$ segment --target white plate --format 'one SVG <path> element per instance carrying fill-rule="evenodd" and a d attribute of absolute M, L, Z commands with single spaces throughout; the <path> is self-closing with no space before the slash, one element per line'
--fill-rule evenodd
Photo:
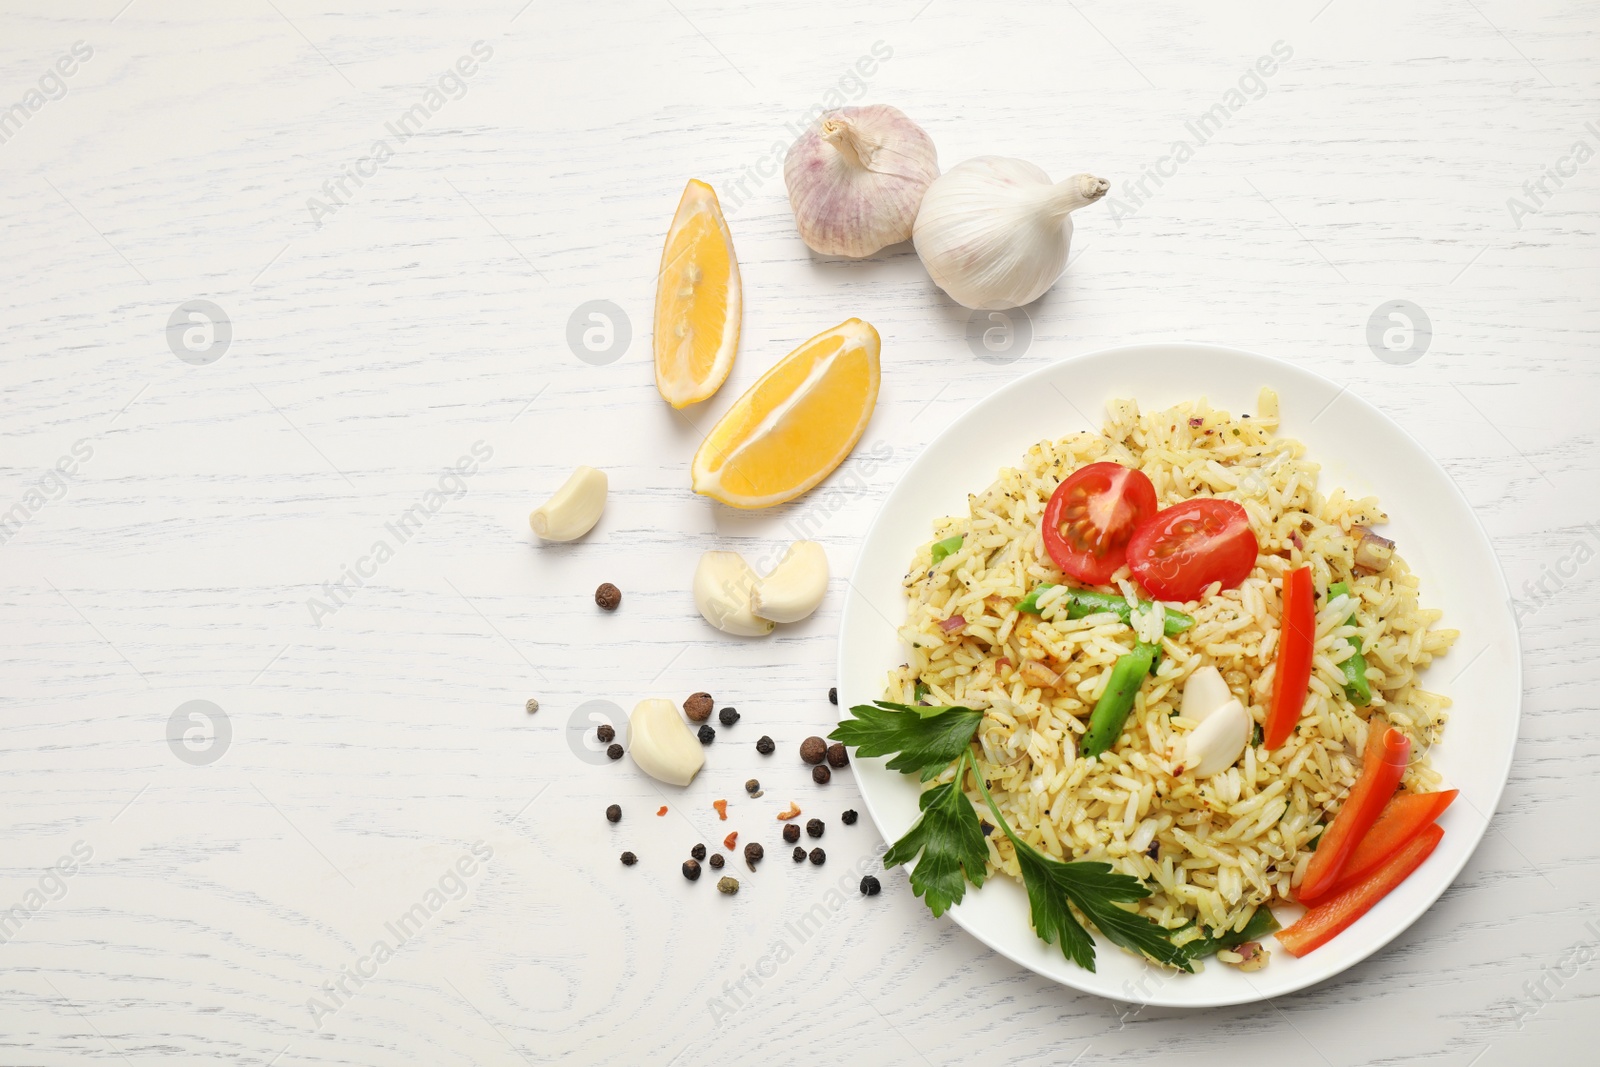
<path fill-rule="evenodd" d="M 966 495 L 989 486 L 1000 467 L 1015 464 L 1033 443 L 1085 429 L 1098 431 L 1108 399 L 1132 396 L 1146 412 L 1202 396 L 1225 411 L 1254 412 L 1258 388 L 1270 384 L 1281 396 L 1280 434 L 1301 440 L 1322 468 L 1320 489 L 1343 485 L 1356 497 L 1375 492 L 1391 520 L 1385 532 L 1421 579 L 1423 604 L 1444 610 L 1441 626 L 1458 628 L 1462 637 L 1424 674 L 1425 686 L 1454 700 L 1447 727 L 1430 755 L 1448 785 L 1462 794 L 1440 820 L 1446 836 L 1423 866 L 1348 930 L 1301 960 L 1275 945 L 1269 966 L 1250 975 L 1211 960 L 1200 975 L 1167 974 L 1097 937 L 1097 972 L 1080 969 L 1034 935 L 1022 886 L 1003 876 L 968 894 L 949 914 L 979 940 L 1024 967 L 1074 988 L 1125 1001 L 1181 1008 L 1246 1003 L 1289 993 L 1336 975 L 1383 947 L 1415 921 L 1455 879 L 1485 831 L 1507 778 L 1520 714 L 1521 681 L 1518 637 L 1505 580 L 1483 528 L 1448 475 L 1408 434 L 1351 391 L 1288 363 L 1241 351 L 1202 344 L 1158 343 L 1109 350 L 1053 363 L 1013 381 L 967 411 L 925 449 L 893 488 L 868 533 L 848 589 L 841 622 L 839 676 L 841 709 L 881 698 L 887 671 L 906 660 L 894 628 L 905 618 L 901 581 L 916 547 L 930 539 L 933 519 L 966 513 Z M 887 842 L 899 839 L 917 819 L 918 783 L 885 768 L 883 759 L 859 759 L 853 764 L 869 813 Z"/>

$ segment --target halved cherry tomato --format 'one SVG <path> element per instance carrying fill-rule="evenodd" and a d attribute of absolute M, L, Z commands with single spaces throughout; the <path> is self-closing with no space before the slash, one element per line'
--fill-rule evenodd
<path fill-rule="evenodd" d="M 1211 498 L 1194 498 L 1161 511 L 1138 526 L 1126 547 L 1126 559 L 1135 579 L 1156 599 L 1175 602 L 1192 602 L 1215 580 L 1224 590 L 1239 586 L 1255 565 L 1259 547 L 1244 508 L 1234 501 Z"/>
<path fill-rule="evenodd" d="M 1111 462 L 1096 462 L 1076 470 L 1058 486 L 1048 503 L 1040 525 L 1045 546 L 1055 564 L 1068 575 L 1086 584 L 1104 585 L 1125 562 L 1127 543 L 1140 522 L 1156 514 L 1158 505 L 1154 487 L 1145 473 Z"/>

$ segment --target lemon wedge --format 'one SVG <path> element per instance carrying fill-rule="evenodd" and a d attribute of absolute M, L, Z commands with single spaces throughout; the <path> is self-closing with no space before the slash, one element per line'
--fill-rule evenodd
<path fill-rule="evenodd" d="M 855 317 L 806 341 L 769 370 L 725 414 L 698 449 L 692 465 L 693 491 L 741 509 L 765 508 L 796 498 L 819 483 L 847 457 L 864 431 L 875 406 L 880 380 L 880 336 L 873 326 Z"/>
<path fill-rule="evenodd" d="M 665 242 L 657 282 L 653 340 L 656 383 L 661 396 L 676 409 L 711 397 L 728 377 L 737 350 L 741 319 L 742 299 L 740 277 L 730 232 L 713 188 L 702 181 L 688 181 Z"/>

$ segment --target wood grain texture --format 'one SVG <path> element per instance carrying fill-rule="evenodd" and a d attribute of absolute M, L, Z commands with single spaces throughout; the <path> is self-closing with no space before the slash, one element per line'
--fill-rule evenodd
<path fill-rule="evenodd" d="M 1596 806 L 1597 438 L 1600 162 L 1586 162 L 1518 223 L 1506 204 L 1600 126 L 1594 9 L 1557 3 L 1117 5 L 1019 2 L 985 13 L 952 0 L 742 5 L 720 0 L 376 5 L 335 11 L 299 0 L 233 5 L 102 0 L 80 14 L 14 2 L 0 18 L 0 108 L 22 100 L 79 40 L 93 55 L 1 145 L 0 514 L 41 488 L 47 499 L 0 548 L 1 909 L 38 899 L 0 945 L 0 1063 L 475 1064 L 545 1063 L 1140 1063 L 1510 1064 L 1589 1061 L 1600 921 L 1600 841 L 1581 822 Z M 1270 1005 L 1187 1014 L 1080 996 L 1021 971 L 924 909 L 894 871 L 877 899 L 828 895 L 881 845 L 870 825 L 836 822 L 858 798 L 848 771 L 818 791 L 793 749 L 827 726 L 842 578 L 887 486 L 954 414 L 1019 372 L 1071 353 L 1157 337 L 1213 341 L 1275 354 L 1347 383 L 1419 437 L 1474 502 L 1521 597 L 1527 693 L 1517 760 L 1490 833 L 1459 881 L 1403 938 L 1338 979 Z M 1081 212 L 1071 271 L 1032 311 L 1032 347 L 1008 366 L 977 361 L 962 338 L 967 316 L 934 290 L 908 246 L 851 264 L 807 254 L 766 156 L 831 89 L 897 105 L 927 126 L 946 166 L 986 151 L 1030 158 L 1056 176 L 1089 169 L 1128 189 L 1278 41 L 1293 57 L 1133 213 Z M 884 338 L 883 395 L 862 447 L 884 458 L 769 513 L 735 513 L 689 494 L 686 465 L 703 428 L 781 353 L 851 314 L 873 321 Z M 747 287 L 742 354 L 721 395 L 680 417 L 656 398 L 649 366 L 649 314 L 663 229 L 689 176 L 723 189 Z M 696 617 L 686 586 L 699 552 L 720 546 L 767 558 L 801 528 L 826 545 L 837 577 L 823 610 L 765 642 L 724 640 Z M 585 749 L 580 705 L 700 690 L 743 711 L 681 801 L 636 774 Z M 570 546 L 531 545 L 525 514 L 579 462 L 609 471 L 613 498 L 595 534 Z M 331 616 L 307 607 L 476 445 L 492 454 Z M 769 858 L 733 900 L 677 874 L 685 849 L 732 829 L 766 842 Z M 1364 339 L 1372 310 L 1395 298 L 1422 305 L 1436 330 L 1424 358 L 1404 367 L 1377 360 Z M 167 316 L 191 298 L 217 302 L 234 327 L 223 359 L 194 367 L 168 350 Z M 568 316 L 594 298 L 623 308 L 634 339 L 616 363 L 591 367 L 567 348 Z M 195 767 L 168 748 L 168 717 L 190 699 L 222 707 L 233 736 L 222 759 Z M 827 866 L 791 865 L 767 803 L 788 796 L 829 821 Z M 493 53 L 409 138 L 387 132 L 479 40 Z M 319 222 L 306 205 L 383 140 L 393 154 Z M 426 918 L 382 964 L 363 963 L 391 923 L 420 904 Z M 318 1020 L 307 1005 L 353 968 L 372 970 Z M 48 474 L 80 441 L 92 453 L 58 489 Z M 861 85 L 846 75 L 879 42 L 893 54 Z M 69 877 L 44 873 L 77 845 L 93 854 Z M 592 606 L 601 580 L 625 591 L 615 616 Z M 754 773 L 768 792 L 752 804 L 740 784 Z M 785 932 L 808 912 L 821 932 Z"/>

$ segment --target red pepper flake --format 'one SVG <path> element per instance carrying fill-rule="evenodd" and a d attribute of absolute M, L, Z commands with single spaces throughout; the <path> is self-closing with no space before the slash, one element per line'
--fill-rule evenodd
<path fill-rule="evenodd" d="M 1204 424 L 1204 419 L 1201 417 L 1191 417 L 1188 421 L 1189 426 L 1192 428 L 1201 428 Z"/>
<path fill-rule="evenodd" d="M 786 821 L 794 818 L 801 814 L 801 810 L 795 802 L 791 801 L 790 805 L 788 810 L 778 813 L 776 817 L 781 821 Z"/>
<path fill-rule="evenodd" d="M 720 799 L 713 802 L 712 806 L 717 811 L 720 820 L 725 821 L 727 818 L 726 809 L 728 801 L 725 799 Z"/>
<path fill-rule="evenodd" d="M 658 817 L 666 815 L 668 811 L 668 807 L 663 804 L 656 813 Z"/>
<path fill-rule="evenodd" d="M 732 851 L 736 847 L 736 843 L 738 836 L 738 831 L 733 831 L 726 836 L 723 843 L 725 849 Z"/>

